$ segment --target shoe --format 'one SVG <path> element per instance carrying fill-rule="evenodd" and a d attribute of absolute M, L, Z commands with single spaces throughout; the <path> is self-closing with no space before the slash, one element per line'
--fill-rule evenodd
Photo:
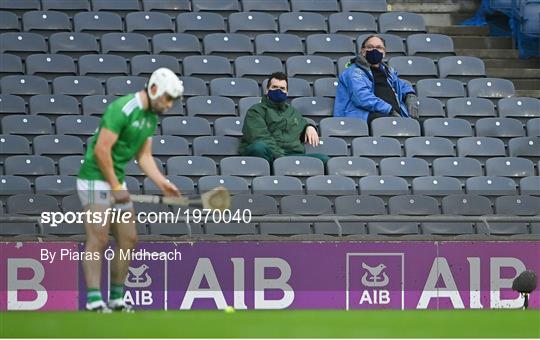
<path fill-rule="evenodd" d="M 85 307 L 86 311 L 89 311 L 101 313 L 111 313 L 112 311 L 104 302 L 100 300 L 101 301 L 88 302 Z"/>
<path fill-rule="evenodd" d="M 121 298 L 117 299 L 114 299 L 109 301 L 107 306 L 110 310 L 115 311 L 119 311 L 129 313 L 133 313 L 134 311 L 132 306 L 128 304 Z"/>

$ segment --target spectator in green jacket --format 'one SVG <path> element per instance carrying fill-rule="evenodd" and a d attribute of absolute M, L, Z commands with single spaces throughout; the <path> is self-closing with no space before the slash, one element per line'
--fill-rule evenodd
<path fill-rule="evenodd" d="M 254 105 L 248 110 L 244 120 L 242 140 L 240 146 L 240 155 L 253 156 L 265 158 L 271 165 L 275 159 L 283 156 L 298 155 L 303 155 L 317 158 L 326 163 L 328 156 L 321 154 L 305 154 L 304 142 L 316 147 L 319 143 L 319 138 L 316 128 L 305 119 L 300 112 L 286 102 L 288 89 L 287 76 L 281 72 L 276 72 L 269 77 L 265 94 L 260 103 Z"/>

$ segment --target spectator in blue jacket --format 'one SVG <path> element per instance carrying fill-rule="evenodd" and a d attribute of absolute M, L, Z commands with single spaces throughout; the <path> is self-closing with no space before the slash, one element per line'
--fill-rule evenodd
<path fill-rule="evenodd" d="M 392 116 L 418 118 L 418 101 L 414 91 L 410 84 L 398 78 L 396 71 L 382 61 L 385 55 L 385 40 L 376 35 L 371 35 L 363 41 L 361 50 L 359 55 L 351 60 L 348 67 L 339 77 L 334 107 L 334 117 L 354 117 L 365 120 L 369 124 L 374 118 Z"/>

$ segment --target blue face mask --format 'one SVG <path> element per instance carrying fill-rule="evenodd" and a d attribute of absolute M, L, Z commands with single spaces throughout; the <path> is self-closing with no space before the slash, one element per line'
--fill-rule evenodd
<path fill-rule="evenodd" d="M 366 52 L 366 59 L 370 64 L 375 65 L 379 64 L 382 61 L 383 57 L 383 53 L 376 49 L 373 49 Z"/>
<path fill-rule="evenodd" d="M 287 94 L 279 89 L 274 89 L 276 90 L 268 90 L 267 97 L 273 102 L 277 103 L 281 103 L 287 100 Z"/>

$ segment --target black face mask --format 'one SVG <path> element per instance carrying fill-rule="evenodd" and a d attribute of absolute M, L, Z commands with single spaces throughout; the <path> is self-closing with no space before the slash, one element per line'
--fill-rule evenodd
<path fill-rule="evenodd" d="M 373 49 L 366 52 L 366 56 L 365 57 L 368 62 L 373 65 L 377 65 L 378 64 L 382 61 L 383 57 L 383 53 L 376 49 Z"/>

